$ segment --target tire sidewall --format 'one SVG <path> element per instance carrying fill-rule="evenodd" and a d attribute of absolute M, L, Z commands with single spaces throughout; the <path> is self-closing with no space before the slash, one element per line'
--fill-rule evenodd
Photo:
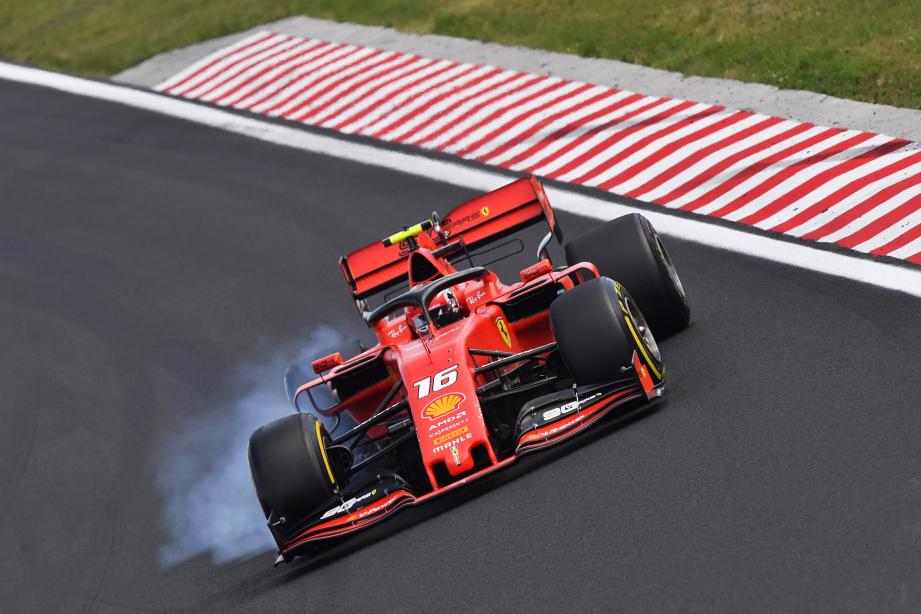
<path fill-rule="evenodd" d="M 664 368 L 661 361 L 643 342 L 639 331 L 628 315 L 630 310 L 626 301 L 631 301 L 634 311 L 640 311 L 624 286 L 606 276 L 584 282 L 558 298 L 550 308 L 550 322 L 563 362 L 578 385 L 601 383 L 623 378 L 621 368 L 632 366 L 632 359 L 635 351 L 659 381 L 664 375 Z"/>
<path fill-rule="evenodd" d="M 289 516 L 302 517 L 311 513 L 328 500 L 335 491 L 335 479 L 331 480 L 322 454 L 323 448 L 328 442 L 328 435 L 319 420 L 311 414 L 292 414 L 261 427 L 251 436 L 248 449 L 252 478 L 259 501 L 267 515 L 271 510 L 278 516 Z"/>
<path fill-rule="evenodd" d="M 669 267 L 671 259 L 661 239 L 649 220 L 638 213 L 639 222 L 650 249 L 652 256 L 660 275 L 659 280 L 665 294 L 682 309 L 688 319 L 690 310 L 688 300 L 682 283 L 672 263 L 671 268 L 677 280 L 673 280 Z"/>
<path fill-rule="evenodd" d="M 665 376 L 665 368 L 660 347 L 656 341 L 656 350 L 647 345 L 638 329 L 641 324 L 649 327 L 654 338 L 655 330 L 648 325 L 638 305 L 632 298 L 627 289 L 618 282 L 614 282 L 615 288 L 617 305 L 620 310 L 620 321 L 625 335 L 632 341 L 639 360 L 647 366 L 656 384 L 663 383 Z M 632 312 L 636 318 L 636 322 L 629 316 Z M 632 302 L 632 306 L 627 304 Z"/>

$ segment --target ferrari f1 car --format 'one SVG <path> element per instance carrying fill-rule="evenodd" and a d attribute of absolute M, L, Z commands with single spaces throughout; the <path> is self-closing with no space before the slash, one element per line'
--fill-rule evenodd
<path fill-rule="evenodd" d="M 419 504 L 503 468 L 523 456 L 577 435 L 617 408 L 652 402 L 663 394 L 666 372 L 653 330 L 663 338 L 688 326 L 690 314 L 685 292 L 660 238 L 646 219 L 634 213 L 600 225 L 565 245 L 566 265 L 552 264 L 547 247 L 553 238 L 562 243 L 562 233 L 540 181 L 527 176 L 463 204 L 442 218 L 437 215 L 340 258 L 341 271 L 360 313 L 379 343 L 346 360 L 338 352 L 312 362 L 317 377 L 308 382 L 287 382 L 296 413 L 262 426 L 250 437 L 248 453 L 255 490 L 279 549 L 278 562 L 314 552 L 321 544 L 371 526 L 407 506 Z M 537 262 L 520 271 L 520 280 L 504 284 L 493 271 L 472 262 L 485 246 L 542 220 L 550 228 L 537 250 Z M 395 287 L 403 284 L 407 291 L 393 295 Z M 373 309 L 368 300 L 384 295 Z"/>

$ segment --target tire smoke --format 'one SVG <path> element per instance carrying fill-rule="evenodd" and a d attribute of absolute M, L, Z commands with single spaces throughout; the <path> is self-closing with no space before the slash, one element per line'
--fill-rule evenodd
<path fill-rule="evenodd" d="M 157 483 L 165 504 L 164 512 L 165 524 L 170 540 L 160 551 L 160 566 L 170 567 L 199 556 L 210 555 L 215 565 L 274 549 L 275 544 L 268 530 L 252 484 L 246 452 L 249 436 L 259 426 L 293 411 L 287 400 L 282 380 L 286 367 L 295 361 L 306 365 L 311 360 L 339 349 L 346 340 L 342 333 L 328 326 L 321 326 L 312 331 L 303 347 L 278 352 L 263 364 L 243 368 L 236 381 L 245 383 L 245 392 L 238 400 L 186 425 L 182 432 L 173 435 L 162 451 L 157 472 Z"/>

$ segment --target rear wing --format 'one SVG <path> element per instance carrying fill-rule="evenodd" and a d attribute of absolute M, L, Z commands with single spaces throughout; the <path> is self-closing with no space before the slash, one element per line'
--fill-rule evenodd
<path fill-rule="evenodd" d="M 456 245 L 471 249 L 490 243 L 546 219 L 550 232 L 561 242 L 562 234 L 541 182 L 534 176 L 528 176 L 459 205 L 441 220 L 441 236 L 432 227 L 425 230 L 436 246 L 450 251 Z M 406 260 L 412 251 L 413 242 L 404 240 L 385 245 L 386 240 L 372 243 L 341 258 L 340 265 L 354 299 L 363 299 L 407 280 Z"/>

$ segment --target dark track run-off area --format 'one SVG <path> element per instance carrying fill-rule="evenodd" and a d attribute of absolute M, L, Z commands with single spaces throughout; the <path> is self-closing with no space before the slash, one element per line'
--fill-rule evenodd
<path fill-rule="evenodd" d="M 194 421 L 216 421 L 240 393 L 239 371 L 305 339 L 318 324 L 367 338 L 337 267 L 338 255 L 476 195 L 473 191 L 421 178 L 269 144 L 143 111 L 30 86 L 0 82 L 0 512 L 0 610 L 5 612 L 336 611 L 898 612 L 921 608 L 921 304 L 916 298 L 673 239 L 667 241 L 692 303 L 693 327 L 663 344 L 671 388 L 655 412 L 541 458 L 529 471 L 471 490 L 410 523 L 403 522 L 315 564 L 299 562 L 273 569 L 271 550 L 217 565 L 208 554 L 163 566 L 160 551 L 171 539 L 157 477 L 167 445 Z M 573 237 L 595 222 L 560 213 L 563 230 Z M 190 535 L 222 520 L 203 515 L 186 528 Z M 533 240 L 516 262 L 502 266 L 513 273 L 535 250 Z M 280 371 L 265 385 L 283 399 Z"/>

